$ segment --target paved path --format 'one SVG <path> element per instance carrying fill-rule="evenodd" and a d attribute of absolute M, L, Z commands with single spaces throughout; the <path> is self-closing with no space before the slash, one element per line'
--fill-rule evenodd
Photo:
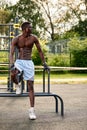
<path fill-rule="evenodd" d="M 29 106 L 29 101 L 28 97 L 11 97 L 13 98 L 7 97 L 0 97 L 0 130 L 87 130 L 87 84 L 52 84 L 51 86 L 51 90 L 52 92 L 57 94 L 62 97 L 62 98 L 64 101 L 65 114 L 63 119 L 60 114 L 60 110 L 59 109 L 59 114 L 56 114 L 54 109 L 55 107 L 54 97 L 36 97 L 36 111 L 37 119 L 33 121 L 29 120 L 28 117 L 28 112 L 27 110 Z M 42 85 L 40 84 L 36 84 L 35 87 L 35 91 L 39 92 L 40 91 L 42 90 Z M 3 86 L 4 85 L 0 86 L 3 87 Z"/>

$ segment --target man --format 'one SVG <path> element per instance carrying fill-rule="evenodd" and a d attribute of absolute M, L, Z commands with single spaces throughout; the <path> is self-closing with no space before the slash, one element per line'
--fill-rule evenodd
<path fill-rule="evenodd" d="M 11 46 L 10 60 L 11 66 L 14 63 L 14 65 L 18 70 L 23 71 L 23 75 L 24 81 L 25 79 L 28 83 L 29 94 L 30 100 L 30 106 L 31 108 L 29 110 L 29 118 L 32 119 L 36 119 L 36 117 L 34 109 L 35 100 L 34 99 L 34 87 L 33 89 L 34 81 L 34 64 L 32 60 L 31 53 L 32 55 L 32 49 L 34 45 L 35 44 L 37 48 L 41 59 L 43 64 L 46 69 L 48 69 L 50 68 L 46 65 L 44 55 L 41 49 L 40 43 L 39 42 L 37 38 L 37 37 L 32 34 L 32 27 L 30 23 L 28 22 L 24 22 L 21 26 L 22 32 L 23 33 L 15 37 L 12 41 Z M 15 50 L 16 47 L 18 50 L 18 59 L 16 59 L 15 64 L 14 61 L 13 57 Z M 21 92 L 20 87 L 18 87 L 16 91 L 17 94 L 20 94 Z"/>

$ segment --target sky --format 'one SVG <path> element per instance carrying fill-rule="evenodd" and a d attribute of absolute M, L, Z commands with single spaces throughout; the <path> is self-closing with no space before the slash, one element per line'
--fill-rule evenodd
<path fill-rule="evenodd" d="M 13 3 L 11 4 L 15 4 L 18 3 L 16 2 L 20 0 L 6 0 L 7 1 Z M 53 1 L 53 3 L 57 2 L 59 0 L 51 0 L 49 1 Z M 83 10 L 85 8 L 83 4 L 81 7 Z M 80 1 L 81 0 L 77 0 L 75 1 Z M 79 2 L 77 2 L 77 3 L 78 3 Z"/>
<path fill-rule="evenodd" d="M 17 1 L 20 1 L 18 0 L 8 0 L 6 1 L 13 3 L 11 4 L 16 4 Z"/>
<path fill-rule="evenodd" d="M 17 1 L 20 1 L 18 0 L 7 0 L 7 1 L 12 3 L 15 4 L 16 4 Z M 54 2 L 54 3 L 58 0 L 49 0 Z"/>

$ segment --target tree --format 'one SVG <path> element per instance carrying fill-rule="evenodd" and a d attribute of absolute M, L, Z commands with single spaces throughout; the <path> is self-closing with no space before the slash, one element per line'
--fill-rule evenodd
<path fill-rule="evenodd" d="M 87 12 L 87 0 L 85 0 L 86 10 Z"/>
<path fill-rule="evenodd" d="M 0 9 L 0 22 L 1 24 L 8 23 L 8 22 L 10 18 L 10 11 L 2 9 Z"/>
<path fill-rule="evenodd" d="M 8 7 L 10 5 L 11 7 L 12 3 L 11 1 L 4 0 L 0 0 L 0 9 L 5 9 L 7 5 Z"/>
<path fill-rule="evenodd" d="M 34 46 L 32 52 L 32 60 L 33 60 L 35 65 L 41 65 L 42 63 L 41 59 L 39 55 L 39 53 L 35 45 Z M 44 53 L 44 55 L 47 62 L 47 52 L 48 50 L 46 44 L 45 46 L 46 42 L 47 41 L 39 39 L 41 46 L 42 50 Z"/>
<path fill-rule="evenodd" d="M 80 67 L 87 67 L 87 39 L 83 40 L 85 39 L 82 40 L 81 38 L 81 40 L 75 37 L 73 38 L 68 42 L 68 46 L 70 50 L 71 56 L 71 66 Z"/>
<path fill-rule="evenodd" d="M 80 37 L 84 37 L 87 36 L 87 19 L 86 19 L 83 21 L 80 20 L 78 25 L 77 25 L 74 27 L 73 28 L 74 31 L 78 33 Z"/>
<path fill-rule="evenodd" d="M 63 34 L 60 38 L 65 39 L 69 38 L 73 38 L 74 36 L 81 37 L 87 37 L 87 19 L 86 19 L 83 21 L 80 20 L 78 24 L 78 25 L 72 27 L 71 30 L 68 31 Z"/>
<path fill-rule="evenodd" d="M 54 5 L 53 4 L 47 0 L 36 0 L 37 4 L 38 3 L 44 18 L 46 20 L 45 23 L 45 28 L 44 26 L 45 31 L 49 34 L 52 40 L 54 41 L 55 39 L 54 34 L 55 36 L 54 27 L 54 26 L 52 18 L 53 15 L 51 15 L 50 7 Z M 43 13 L 43 11 L 44 11 L 44 12 Z M 54 15 L 54 17 L 55 17 L 55 16 Z"/>
<path fill-rule="evenodd" d="M 7 9 L 11 10 L 12 14 L 11 13 L 11 17 L 14 19 L 18 14 L 19 20 L 20 23 L 24 21 L 28 21 L 32 22 L 33 28 L 33 32 L 38 35 L 41 33 L 42 33 L 42 30 L 41 29 L 44 25 L 45 27 L 44 22 L 44 18 L 43 20 L 42 15 L 39 11 L 38 3 L 37 5 L 34 1 L 30 0 L 20 0 L 17 2 L 18 3 L 12 6 L 7 7 Z"/>
<path fill-rule="evenodd" d="M 60 39 L 69 39 L 75 37 L 79 37 L 80 36 L 79 33 L 74 30 L 73 31 L 72 29 L 64 33 L 60 36 Z"/>
<path fill-rule="evenodd" d="M 10 19 L 10 11 L 4 10 L 5 9 L 0 9 L 0 23 L 3 24 L 8 23 Z M 8 30 L 9 29 L 5 26 L 0 26 L 0 34 L 5 34 Z"/>
<path fill-rule="evenodd" d="M 59 0 L 52 1 L 48 0 L 33 0 L 37 2 L 40 8 L 44 18 L 45 18 L 45 22 L 46 26 L 45 29 L 49 35 L 52 41 L 53 39 L 53 41 L 56 40 L 55 37 L 56 35 L 56 38 L 59 38 L 59 34 L 60 35 L 71 29 L 72 27 L 78 24 L 79 19 L 81 19 L 81 16 L 85 14 L 85 10 L 80 10 L 80 6 L 85 3 L 83 2 L 85 1 L 79 0 L 78 2 L 74 0 L 61 0 L 63 1 Z"/>

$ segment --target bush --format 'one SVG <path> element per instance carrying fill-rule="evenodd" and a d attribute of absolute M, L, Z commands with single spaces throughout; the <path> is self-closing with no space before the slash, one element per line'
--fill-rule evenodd
<path fill-rule="evenodd" d="M 0 63 L 8 63 L 9 59 L 8 58 L 9 52 L 8 51 L 4 52 L 5 51 L 0 51 Z"/>
<path fill-rule="evenodd" d="M 73 51 L 73 58 L 71 62 L 72 67 L 73 66 L 80 67 L 87 67 L 87 49 L 83 50 Z"/>
<path fill-rule="evenodd" d="M 42 62 L 37 49 L 35 45 L 34 46 L 32 52 L 32 60 L 33 60 L 35 65 L 41 65 L 42 63 Z M 41 48 L 44 54 L 46 61 L 47 59 L 47 48 L 44 42 L 40 42 L 41 44 Z"/>
<path fill-rule="evenodd" d="M 66 66 L 66 67 L 70 65 L 70 60 L 68 59 L 70 59 L 68 54 L 54 54 L 56 55 L 50 54 L 50 56 L 48 56 L 49 61 L 48 59 L 48 65 L 53 66 L 59 66 L 63 67 Z"/>
<path fill-rule="evenodd" d="M 71 66 L 78 67 L 87 67 L 87 39 L 83 40 L 77 39 L 78 38 L 75 38 L 71 39 L 71 40 L 68 44 L 70 49 L 71 57 Z"/>

